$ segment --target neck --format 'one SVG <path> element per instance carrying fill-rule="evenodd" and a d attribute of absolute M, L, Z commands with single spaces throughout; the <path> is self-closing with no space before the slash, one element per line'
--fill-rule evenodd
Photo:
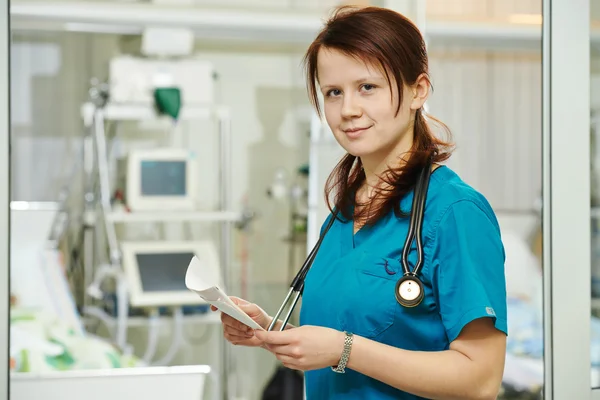
<path fill-rule="evenodd" d="M 361 161 L 365 174 L 365 186 L 366 194 L 370 199 L 375 187 L 381 186 L 381 175 L 391 166 L 395 168 L 400 167 L 406 163 L 405 154 L 412 148 L 413 142 L 413 133 L 412 130 L 405 134 L 395 147 L 383 154 L 374 154 L 367 157 L 361 157 Z"/>

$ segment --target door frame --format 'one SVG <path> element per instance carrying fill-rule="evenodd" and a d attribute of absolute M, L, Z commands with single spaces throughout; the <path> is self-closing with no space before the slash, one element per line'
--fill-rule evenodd
<path fill-rule="evenodd" d="M 542 112 L 543 140 L 543 223 L 544 317 L 544 351 L 545 399 L 580 399 L 600 397 L 600 391 L 591 391 L 590 342 L 591 286 L 590 225 L 590 0 L 543 0 L 543 33 L 542 37 L 543 57 Z"/>
<path fill-rule="evenodd" d="M 0 77 L 0 214 L 0 333 L 1 340 L 0 349 L 0 388 L 7 388 L 0 393 L 0 399 L 9 400 L 9 346 L 10 328 L 9 324 L 10 310 L 10 270 L 9 266 L 10 260 L 9 250 L 10 212 L 9 208 L 10 198 L 10 86 L 9 82 L 10 64 L 9 52 L 10 44 L 9 0 L 0 0 L 0 61 Z"/>

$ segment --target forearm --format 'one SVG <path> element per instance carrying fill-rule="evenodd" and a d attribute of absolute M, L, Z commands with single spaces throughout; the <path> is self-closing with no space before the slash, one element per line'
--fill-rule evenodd
<path fill-rule="evenodd" d="M 410 351 L 397 348 L 386 345 L 360 337 L 355 336 L 347 367 L 351 369 L 409 393 L 425 398 L 439 400 L 495 399 L 497 394 L 496 386 L 485 369 L 458 351 L 450 350 L 435 352 Z"/>

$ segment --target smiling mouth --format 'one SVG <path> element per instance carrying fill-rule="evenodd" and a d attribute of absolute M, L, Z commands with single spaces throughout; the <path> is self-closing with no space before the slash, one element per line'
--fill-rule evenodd
<path fill-rule="evenodd" d="M 349 134 L 356 133 L 369 129 L 371 127 L 367 127 L 363 128 L 356 128 L 344 130 L 345 133 Z"/>
<path fill-rule="evenodd" d="M 356 128 L 345 130 L 342 131 L 348 136 L 351 137 L 357 137 L 364 131 L 368 130 L 371 127 L 366 127 L 364 128 Z"/>

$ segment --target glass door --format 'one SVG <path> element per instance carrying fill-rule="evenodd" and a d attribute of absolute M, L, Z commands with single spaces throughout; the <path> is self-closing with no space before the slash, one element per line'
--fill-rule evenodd
<path fill-rule="evenodd" d="M 590 8 L 594 0 L 545 0 L 543 10 L 543 216 L 545 338 L 545 399 L 579 399 L 600 398 L 597 369 L 598 350 L 594 348 L 597 320 L 595 316 L 590 317 L 591 296 L 600 295 L 592 266 L 597 221 L 591 219 L 590 204 L 595 204 L 596 198 L 589 188 L 594 186 L 590 171 L 596 164 L 590 157 L 590 138 L 595 139 L 590 133 L 590 47 Z"/>
<path fill-rule="evenodd" d="M 589 95 L 590 103 L 590 184 L 591 210 L 590 215 L 591 227 L 590 231 L 591 235 L 591 260 L 590 265 L 591 271 L 591 308 L 590 347 L 591 385 L 593 389 L 593 398 L 600 398 L 600 52 L 598 32 L 600 25 L 600 2 L 596 0 L 591 0 L 589 6 L 590 36 L 590 91 Z"/>
<path fill-rule="evenodd" d="M 9 339 L 9 256 L 9 167 L 10 163 L 9 156 L 9 48 L 9 7 L 8 0 L 0 0 L 0 134 L 0 400 L 8 400 Z"/>

